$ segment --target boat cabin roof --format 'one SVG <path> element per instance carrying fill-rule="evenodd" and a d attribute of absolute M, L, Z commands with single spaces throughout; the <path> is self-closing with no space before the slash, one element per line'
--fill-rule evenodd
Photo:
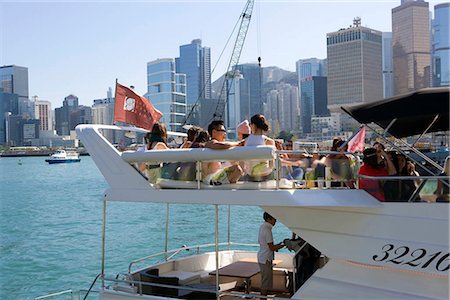
<path fill-rule="evenodd" d="M 449 131 L 449 95 L 450 87 L 443 87 L 441 88 L 430 88 L 422 89 L 411 93 L 393 97 L 379 101 L 353 106 L 342 107 L 342 109 L 361 124 L 375 123 L 392 135 L 399 138 L 420 134 L 424 132 Z"/>

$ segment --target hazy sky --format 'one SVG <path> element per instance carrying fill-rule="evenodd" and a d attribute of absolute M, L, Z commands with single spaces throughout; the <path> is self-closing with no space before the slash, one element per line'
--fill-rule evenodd
<path fill-rule="evenodd" d="M 180 45 L 190 43 L 192 39 L 201 38 L 203 45 L 211 48 L 211 62 L 214 66 L 245 5 L 246 0 L 208 1 L 169 0 L 159 1 L 146 0 L 136 1 L 0 1 L 0 65 L 16 65 L 28 67 L 30 96 L 38 95 L 40 99 L 52 101 L 52 108 L 61 106 L 63 98 L 71 93 L 79 96 L 80 104 L 91 105 L 93 99 L 106 97 L 107 87 L 114 87 L 116 77 L 123 84 L 135 86 L 137 91 L 143 95 L 146 91 L 146 63 L 159 58 L 178 57 Z M 356 16 L 362 17 L 362 25 L 381 31 L 391 31 L 391 9 L 399 5 L 401 0 L 317 1 L 312 0 L 270 1 L 256 0 L 250 27 L 241 57 L 240 63 L 255 62 L 260 55 L 264 66 L 278 66 L 295 72 L 296 60 L 313 57 L 326 58 L 326 33 L 348 27 Z M 225 72 L 233 43 L 233 39 L 213 75 L 214 80 Z M 434 5 L 449 1 L 429 1 L 432 13 Z"/>

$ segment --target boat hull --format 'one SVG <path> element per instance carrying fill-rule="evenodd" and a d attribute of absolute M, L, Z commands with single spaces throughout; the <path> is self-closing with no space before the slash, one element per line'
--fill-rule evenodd
<path fill-rule="evenodd" d="M 46 159 L 45 161 L 49 163 L 50 164 L 69 163 L 81 162 L 79 161 L 82 159 Z"/>

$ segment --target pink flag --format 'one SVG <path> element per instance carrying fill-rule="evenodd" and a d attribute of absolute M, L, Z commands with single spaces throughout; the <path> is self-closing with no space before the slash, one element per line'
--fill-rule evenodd
<path fill-rule="evenodd" d="M 364 150 L 365 144 L 365 127 L 362 127 L 360 131 L 348 142 L 348 152 L 354 152 L 358 151 L 362 152 Z"/>

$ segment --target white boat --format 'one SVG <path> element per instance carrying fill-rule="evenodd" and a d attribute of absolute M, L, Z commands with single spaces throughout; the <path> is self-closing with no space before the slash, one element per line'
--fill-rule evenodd
<path fill-rule="evenodd" d="M 80 162 L 79 154 L 75 151 L 72 151 L 60 149 L 54 152 L 49 158 L 44 161 L 48 162 L 49 164 L 62 163 L 67 163 Z"/>
<path fill-rule="evenodd" d="M 274 274 L 274 288 L 271 299 L 449 299 L 449 270 L 450 266 L 449 233 L 449 204 L 430 202 L 380 202 L 364 190 L 341 188 L 309 188 L 305 185 L 280 178 L 280 168 L 275 169 L 275 179 L 264 182 L 241 182 L 216 186 L 205 185 L 200 180 L 189 182 L 161 178 L 156 184 L 151 184 L 133 165 L 138 163 L 197 162 L 197 172 L 200 172 L 200 163 L 206 161 L 260 160 L 275 159 L 275 166 L 280 166 L 279 153 L 268 147 L 241 147 L 228 150 L 194 149 L 154 150 L 138 152 L 130 151 L 120 152 L 100 134 L 102 129 L 133 130 L 137 129 L 103 125 L 79 125 L 75 130 L 110 186 L 104 193 L 103 224 L 103 242 L 105 238 L 106 203 L 111 201 L 163 203 L 167 205 L 167 215 L 171 204 L 193 204 L 214 205 L 216 209 L 216 244 L 210 245 L 216 250 L 180 258 L 176 255 L 187 248 L 201 250 L 203 246 L 186 247 L 170 251 L 167 247 L 167 224 L 165 251 L 130 262 L 127 273 L 108 279 L 104 273 L 104 246 L 102 252 L 102 268 L 100 273 L 101 285 L 98 290 L 100 299 L 231 299 L 235 297 L 266 298 L 258 294 L 260 280 L 257 273 L 251 276 L 251 264 L 246 270 L 250 275 L 230 274 L 224 277 L 221 271 L 228 266 L 243 266 L 242 262 L 254 262 L 256 251 L 234 249 L 237 245 L 229 241 L 223 245 L 218 243 L 218 207 L 224 205 L 245 205 L 261 207 L 307 242 L 294 245 L 295 253 L 277 253 L 275 259 L 279 261 Z M 409 116 L 401 108 L 399 116 L 389 110 L 389 116 L 381 121 L 369 120 L 361 123 L 377 122 L 388 132 L 401 136 L 409 133 L 416 134 L 421 122 L 425 131 L 448 130 L 448 102 L 435 104 L 432 94 L 427 94 L 427 111 L 409 101 Z M 302 252 L 307 245 L 319 250 L 322 255 L 315 261 L 314 272 L 305 282 L 298 279 L 303 267 Z M 378 107 L 372 103 L 371 107 L 348 109 L 355 118 L 362 118 L 363 112 L 375 119 L 375 113 L 366 111 Z M 134 265 L 159 256 L 163 262 L 138 268 Z M 391 103 L 382 100 L 379 108 L 384 117 L 383 105 L 391 105 L 403 99 L 393 99 Z M 433 176 L 419 176 L 422 182 L 445 178 Z M 407 128 L 402 126 L 413 115 L 415 124 Z M 439 95 L 448 98 L 448 90 L 444 89 Z M 424 112 L 417 118 L 417 110 Z"/>

